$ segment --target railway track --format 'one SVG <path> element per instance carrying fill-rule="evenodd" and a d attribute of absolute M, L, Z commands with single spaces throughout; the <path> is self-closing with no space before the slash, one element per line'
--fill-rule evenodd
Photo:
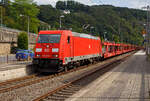
<path fill-rule="evenodd" d="M 83 69 L 88 67 L 87 66 L 83 66 L 79 68 L 72 69 L 66 72 L 62 72 L 57 74 L 41 77 L 36 75 L 38 74 L 36 74 L 29 76 L 21 78 L 10 80 L 3 82 L 0 83 L 0 94 L 7 92 L 13 91 L 13 90 L 27 86 L 42 82 L 42 81 L 49 80 L 53 78 L 61 76 L 65 74 L 68 74 L 72 72 L 82 70 L 82 69 L 85 70 Z M 74 82 L 70 82 L 70 80 L 66 80 L 65 83 L 65 84 L 69 84 L 65 87 L 70 87 L 70 89 L 72 89 L 76 88 L 80 89 L 80 85 L 74 85 Z M 104 63 L 105 64 L 101 66 L 101 68 L 106 67 L 107 67 L 108 64 L 105 63 L 110 63 L 110 62 L 114 63 L 114 61 L 111 61 L 114 59 L 109 59 L 105 61 L 103 61 Z M 85 75 L 89 74 L 86 72 L 87 73 L 82 73 Z M 68 92 L 66 92 L 66 95 L 64 96 L 66 96 Z M 63 95 L 65 93 L 62 93 L 62 97 Z M 71 91 L 76 91 L 77 90 L 73 90 Z M 96 70 L 97 69 L 93 70 L 96 71 Z M 116 60 L 119 61 L 121 60 Z M 129 56 L 128 54 L 127 56 Z M 77 79 L 76 81 L 78 81 Z M 73 93 L 75 92 L 71 92 Z"/>
<path fill-rule="evenodd" d="M 15 89 L 25 86 L 29 85 L 30 82 L 32 82 L 32 80 L 37 80 L 38 79 L 37 74 L 33 74 L 33 75 L 23 77 L 10 80 L 5 81 L 0 83 L 0 93 L 2 93 L 10 91 L 14 89 Z"/>
<path fill-rule="evenodd" d="M 31 85 L 37 83 L 42 82 L 42 81 L 50 79 L 64 74 L 75 71 L 76 70 L 78 69 L 74 69 L 66 72 L 64 72 L 57 74 L 52 75 L 41 77 L 37 75 L 39 74 L 34 74 L 30 76 L 26 76 L 21 78 L 17 78 L 15 79 L 9 80 L 2 82 L 0 82 L 0 93 L 8 92 L 9 91 L 23 87 Z"/>
<path fill-rule="evenodd" d="M 55 77 L 63 75 L 68 73 L 82 69 L 88 67 L 86 66 L 82 66 L 82 67 L 69 70 L 70 71 L 63 72 L 56 74 L 51 75 L 42 77 L 38 76 L 38 74 L 35 74 L 28 76 L 23 77 L 10 80 L 4 81 L 5 82 L 0 82 L 0 93 L 8 92 L 9 91 L 23 87 L 31 85 L 37 83 L 41 82 L 45 80 L 51 79 Z"/>
<path fill-rule="evenodd" d="M 114 67 L 122 62 L 130 56 L 130 55 L 127 56 L 121 59 L 117 59 L 113 61 L 112 61 L 109 63 L 103 65 L 98 68 L 93 69 L 92 71 L 87 71 L 89 72 L 85 73 L 84 74 L 77 77 L 73 80 L 67 81 L 64 85 L 60 86 L 57 88 L 33 100 L 34 101 L 63 101 L 68 98 L 76 92 L 80 90 L 82 88 L 88 84 L 92 81 L 96 79 L 98 76 L 102 75 L 107 72 Z"/>

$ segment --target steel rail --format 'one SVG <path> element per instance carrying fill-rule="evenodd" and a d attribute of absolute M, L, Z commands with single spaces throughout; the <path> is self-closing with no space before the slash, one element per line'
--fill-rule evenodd
<path fill-rule="evenodd" d="M 16 89 L 27 86 L 41 82 L 46 80 L 51 79 L 55 77 L 57 77 L 65 74 L 70 73 L 74 71 L 76 71 L 86 68 L 88 68 L 86 67 L 91 65 L 84 65 L 86 66 L 82 66 L 79 68 L 75 68 L 67 71 L 61 72 L 60 73 L 48 76 L 39 78 L 39 79 L 34 80 L 25 82 L 20 84 L 13 85 L 10 87 L 8 87 L 0 89 L 0 93 L 2 93 L 14 90 L 15 89 Z M 26 76 L 28 77 L 14 79 L 5 81 L 6 82 L 2 82 L 1 81 L 0 86 L 7 84 L 5 85 L 10 84 L 16 82 L 17 82 L 29 79 L 34 79 L 32 78 L 36 77 L 36 75 L 32 75 L 30 76 Z M 112 61 L 111 59 L 110 61 Z M 69 84 L 71 84 L 70 82 Z M 109 60 L 108 61 L 109 63 Z"/>
<path fill-rule="evenodd" d="M 32 74 L 34 75 L 31 75 L 23 77 L 12 79 L 1 82 L 0 81 L 0 86 L 7 85 L 5 84 L 10 84 L 15 82 L 22 81 L 28 79 L 34 78 L 36 75 L 37 74 Z"/>
<path fill-rule="evenodd" d="M 34 101 L 40 101 L 46 98 L 47 97 L 52 95 L 58 92 L 59 91 L 64 89 L 70 86 L 74 83 L 86 77 L 87 77 L 92 74 L 96 72 L 97 72 L 97 71 L 112 65 L 116 63 L 122 62 L 123 61 L 127 58 L 133 54 L 129 54 L 131 55 L 128 55 L 124 57 L 121 59 L 116 59 L 106 64 L 101 65 L 99 68 L 96 68 L 90 71 L 89 71 L 85 74 L 77 78 L 76 79 L 69 82 L 65 84 L 64 84 L 61 86 L 51 91 L 50 91 L 47 93 L 33 100 Z"/>
<path fill-rule="evenodd" d="M 54 78 L 55 77 L 57 77 L 68 73 L 72 73 L 71 72 L 83 69 L 87 67 L 87 65 L 85 66 L 83 66 L 79 68 L 75 68 L 67 71 L 61 72 L 57 74 L 49 75 L 51 76 L 42 77 L 38 79 L 34 80 L 19 84 L 14 85 L 10 87 L 3 88 L 1 89 L 0 87 L 0 93 L 2 93 L 10 91 L 14 89 L 15 89 L 27 86 L 38 83 L 42 81 L 43 81 Z M 18 78 L 10 80 L 5 81 L 0 83 L 0 86 L 2 86 L 13 83 L 25 80 L 30 79 L 34 79 L 32 78 L 36 77 L 36 75 L 33 75 L 25 77 L 21 78 Z"/>

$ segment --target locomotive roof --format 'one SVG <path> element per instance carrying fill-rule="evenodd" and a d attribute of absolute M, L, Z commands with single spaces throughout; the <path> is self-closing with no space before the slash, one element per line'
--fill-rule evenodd
<path fill-rule="evenodd" d="M 99 37 L 93 36 L 88 34 L 82 33 L 72 32 L 72 35 L 75 36 L 84 38 L 93 39 L 99 40 Z M 50 33 L 62 33 L 64 31 L 71 31 L 69 30 L 54 30 L 52 31 L 42 31 L 38 32 L 41 34 Z"/>
<path fill-rule="evenodd" d="M 85 38 L 94 39 L 99 40 L 99 37 L 94 36 L 87 34 L 82 33 L 72 32 L 72 35 L 75 36 Z"/>

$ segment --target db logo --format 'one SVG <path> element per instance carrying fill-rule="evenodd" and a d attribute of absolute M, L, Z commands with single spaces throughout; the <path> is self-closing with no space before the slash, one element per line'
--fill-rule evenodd
<path fill-rule="evenodd" d="M 44 52 L 50 52 L 49 49 L 45 49 Z"/>

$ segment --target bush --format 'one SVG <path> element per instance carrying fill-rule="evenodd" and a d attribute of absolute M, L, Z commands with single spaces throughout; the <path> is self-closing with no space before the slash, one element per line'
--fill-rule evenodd
<path fill-rule="evenodd" d="M 15 42 L 11 42 L 11 52 L 10 50 L 11 54 L 16 54 L 17 50 L 18 47 L 15 46 Z"/>
<path fill-rule="evenodd" d="M 22 32 L 18 35 L 18 39 L 17 44 L 19 49 L 28 49 L 28 36 L 26 32 Z"/>

